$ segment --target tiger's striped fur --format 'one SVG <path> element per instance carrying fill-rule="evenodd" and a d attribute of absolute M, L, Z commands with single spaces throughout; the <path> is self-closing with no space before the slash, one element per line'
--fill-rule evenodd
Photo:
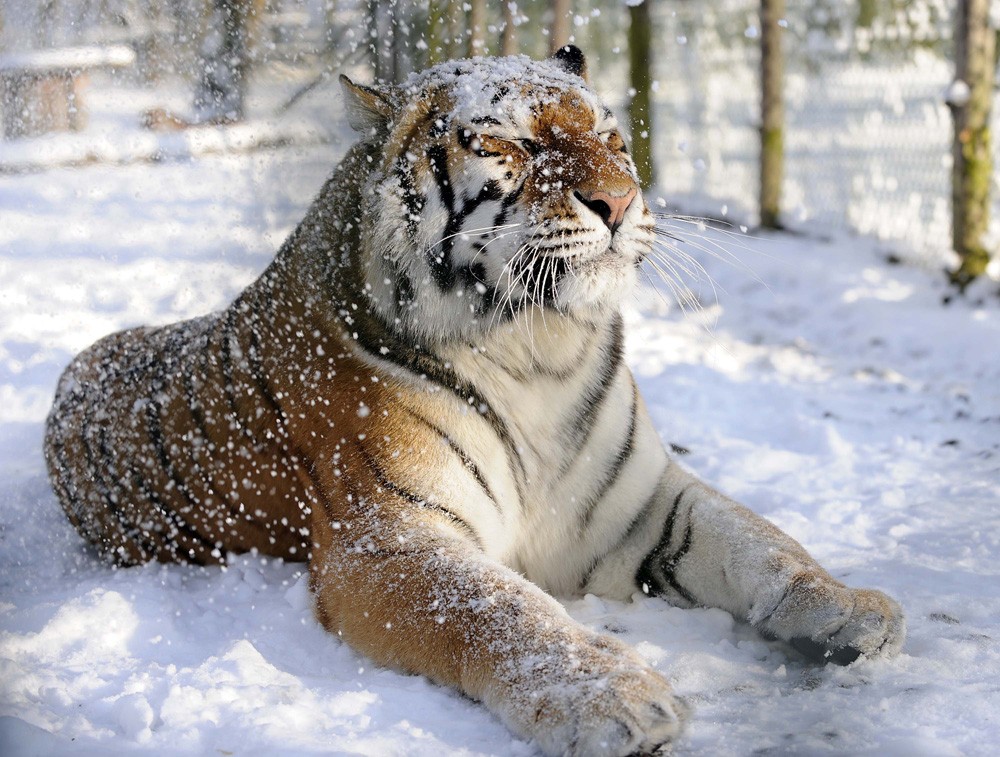
<path fill-rule="evenodd" d="M 626 646 L 577 625 L 546 592 L 627 598 L 639 589 L 679 603 L 722 607 L 767 633 L 839 662 L 898 651 L 904 634 L 900 608 L 880 592 L 849 589 L 828 576 L 795 541 L 691 476 L 665 453 L 623 358 L 619 301 L 651 246 L 653 220 L 638 191 L 633 165 L 610 113 L 583 82 L 583 55 L 569 47 L 548 62 L 492 58 L 443 64 L 397 88 L 373 89 L 344 82 L 351 121 L 363 134 L 266 271 L 223 312 L 171 326 L 134 329 L 107 337 L 74 359 L 60 383 L 47 427 L 45 451 L 55 489 L 73 524 L 102 554 L 124 566 L 154 560 L 220 563 L 227 552 L 250 550 L 308 562 L 318 618 L 380 663 L 419 672 L 481 700 L 511 727 L 550 754 L 624 754 L 651 750 L 676 738 L 682 717 L 666 681 Z"/>

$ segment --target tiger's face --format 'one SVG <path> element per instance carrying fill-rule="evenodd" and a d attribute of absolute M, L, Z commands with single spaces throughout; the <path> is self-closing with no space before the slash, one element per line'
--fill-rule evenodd
<path fill-rule="evenodd" d="M 581 79 L 582 57 L 576 50 L 541 63 L 520 57 L 450 62 L 415 75 L 403 86 L 386 91 L 355 87 L 354 123 L 384 146 L 380 163 L 365 191 L 366 217 L 379 220 L 362 231 L 367 295 L 386 321 L 422 337 L 472 336 L 538 309 L 554 310 L 586 321 L 612 313 L 634 283 L 637 268 L 652 246 L 652 219 L 639 190 L 635 169 L 612 113 Z"/>

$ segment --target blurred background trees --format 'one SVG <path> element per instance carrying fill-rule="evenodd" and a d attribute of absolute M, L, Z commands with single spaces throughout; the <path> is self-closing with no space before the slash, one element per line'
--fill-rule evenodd
<path fill-rule="evenodd" d="M 267 8 L 265 0 L 211 0 L 201 37 L 198 74 L 193 103 L 195 121 L 222 123 L 244 120 L 252 40 Z"/>
<path fill-rule="evenodd" d="M 891 255 L 950 270 L 961 287 L 997 263 L 1000 226 L 992 128 L 1000 3 L 995 0 L 665 0 L 243 0 L 0 0 L 0 103 L 7 142 L 0 141 L 0 170 L 17 144 L 62 128 L 96 136 L 103 128 L 124 128 L 121 106 L 113 114 L 104 91 L 125 91 L 149 127 L 182 129 L 197 123 L 310 124 L 312 138 L 337 140 L 335 73 L 399 83 L 411 72 L 450 58 L 521 53 L 540 58 L 570 41 L 585 49 L 595 86 L 615 106 L 628 132 L 642 183 L 675 207 L 706 216 L 774 227 L 847 228 L 883 238 Z M 42 123 L 29 117 L 44 107 L 57 115 Z"/>

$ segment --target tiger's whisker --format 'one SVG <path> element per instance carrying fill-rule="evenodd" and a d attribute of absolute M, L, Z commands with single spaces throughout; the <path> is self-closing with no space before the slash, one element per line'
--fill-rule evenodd
<path fill-rule="evenodd" d="M 498 225 L 469 229 L 464 229 L 448 235 L 444 236 L 433 244 L 426 248 L 428 252 L 448 240 L 453 238 L 472 235 L 480 232 L 485 233 L 515 228 L 523 225 L 522 222 L 508 224 Z"/>
<path fill-rule="evenodd" d="M 661 229 L 655 229 L 654 233 L 662 243 L 665 237 L 680 244 L 690 247 L 747 273 L 757 282 L 769 290 L 767 283 L 763 281 L 754 269 L 736 256 L 733 252 L 717 242 L 707 238 L 683 234 L 679 237 Z M 745 249 L 762 254 L 757 250 L 747 247 Z M 676 249 L 675 245 L 670 246 Z"/>

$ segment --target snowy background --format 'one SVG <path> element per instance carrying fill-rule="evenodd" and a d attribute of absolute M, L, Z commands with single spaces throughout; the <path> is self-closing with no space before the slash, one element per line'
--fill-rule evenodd
<path fill-rule="evenodd" d="M 684 249 L 703 265 L 713 281 L 688 279 L 701 305 L 678 308 L 668 286 L 640 292 L 628 308 L 628 356 L 665 443 L 685 447 L 684 464 L 788 530 L 844 582 L 883 589 L 901 601 L 908 616 L 909 638 L 899 658 L 838 668 L 815 668 L 716 610 L 680 610 L 641 596 L 626 605 L 588 597 L 566 601 L 574 618 L 633 643 L 693 706 L 693 718 L 676 751 L 680 754 L 992 755 L 1000 748 L 1000 310 L 996 282 L 985 281 L 951 304 L 940 271 L 891 264 L 904 250 L 802 221 L 796 234 L 756 238 L 737 226 L 720 232 L 677 217 L 663 224 L 691 241 Z M 34 172 L 0 176 L 0 755 L 208 754 L 533 755 L 532 745 L 516 740 L 480 706 L 420 679 L 379 669 L 322 630 L 312 617 L 303 566 L 241 556 L 224 569 L 155 565 L 115 572 L 94 559 L 63 516 L 47 482 L 41 451 L 42 424 L 59 374 L 72 355 L 106 332 L 141 323 L 165 323 L 220 308 L 260 273 L 348 144 L 337 122 L 313 139 L 293 138 L 296 146 L 234 154 L 219 132 L 200 147 L 179 136 L 149 154 L 180 158 L 140 163 L 117 136 L 91 166 L 42 170 L 37 157 L 77 149 L 70 136 L 5 147 L 8 162 L 33 149 Z M 92 129 L 114 128 L 124 109 L 94 92 Z M 661 188 L 671 205 L 685 200 Z"/>

